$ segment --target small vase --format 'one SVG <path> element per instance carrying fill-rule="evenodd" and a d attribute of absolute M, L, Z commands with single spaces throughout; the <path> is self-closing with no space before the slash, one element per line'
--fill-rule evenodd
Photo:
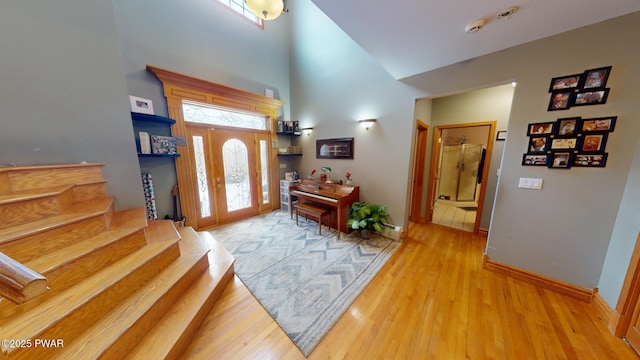
<path fill-rule="evenodd" d="M 365 240 L 368 240 L 370 237 L 370 229 L 361 229 L 360 232 L 360 237 Z"/>
<path fill-rule="evenodd" d="M 352 186 L 353 183 L 352 180 L 348 179 L 346 181 L 346 185 L 348 186 Z"/>

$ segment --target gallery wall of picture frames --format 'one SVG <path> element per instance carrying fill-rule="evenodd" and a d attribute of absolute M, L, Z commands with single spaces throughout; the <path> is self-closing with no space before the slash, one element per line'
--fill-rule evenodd
<path fill-rule="evenodd" d="M 606 85 L 612 66 L 597 68 L 587 70 L 582 73 L 563 76 L 552 78 L 549 89 L 551 95 L 548 107 L 548 111 L 566 110 L 576 106 L 581 106 L 605 104 L 609 94 L 609 90 Z"/>
<path fill-rule="evenodd" d="M 578 167 L 605 167 L 608 155 L 605 151 L 609 133 L 614 132 L 617 116 L 589 118 L 574 117 L 560 118 L 555 121 L 529 124 L 527 132 L 529 139 L 528 151 L 523 156 L 522 165 L 529 166 L 545 166 L 551 168 L 569 169 L 573 166 Z"/>

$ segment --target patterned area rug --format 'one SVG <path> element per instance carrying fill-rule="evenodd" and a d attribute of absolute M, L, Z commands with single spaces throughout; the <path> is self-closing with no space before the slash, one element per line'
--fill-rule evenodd
<path fill-rule="evenodd" d="M 321 235 L 317 234 L 317 222 L 301 218 L 298 227 L 285 211 L 275 211 L 221 227 L 209 232 L 236 258 L 235 270 L 237 275 L 298 347 L 305 356 L 309 355 L 319 342 L 391 256 L 400 243 L 380 236 L 372 236 L 370 240 L 363 240 L 355 236 L 342 234 L 341 239 L 337 238 L 336 230 L 323 226 Z"/>

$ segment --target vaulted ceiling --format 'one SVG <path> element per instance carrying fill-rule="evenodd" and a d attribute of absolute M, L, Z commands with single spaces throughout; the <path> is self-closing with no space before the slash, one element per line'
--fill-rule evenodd
<path fill-rule="evenodd" d="M 372 56 L 396 79 L 400 79 L 553 35 L 630 13 L 640 11 L 640 0 L 487 0 L 479 1 L 457 0 L 311 0 L 366 51 Z M 486 23 L 476 33 L 466 33 L 465 28 L 476 20 L 482 20 Z M 507 19 L 498 19 L 497 14 L 517 6 L 517 11 Z M 589 43 L 589 39 L 584 39 L 584 46 L 594 47 L 597 52 L 597 44 Z M 634 43 L 629 46 L 638 46 Z"/>

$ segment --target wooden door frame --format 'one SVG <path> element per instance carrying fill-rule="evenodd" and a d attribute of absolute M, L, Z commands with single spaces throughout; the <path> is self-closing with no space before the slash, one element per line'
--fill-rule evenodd
<path fill-rule="evenodd" d="M 616 307 L 616 312 L 618 316 L 614 317 L 613 324 L 610 324 L 610 328 L 613 332 L 615 336 L 621 337 L 625 337 L 632 323 L 633 315 L 636 310 L 636 306 L 640 297 L 640 234 L 639 232 L 636 242 L 625 278 Z"/>
<path fill-rule="evenodd" d="M 423 201 L 424 187 L 426 162 L 427 156 L 426 152 L 428 144 L 428 138 L 429 126 L 425 123 L 419 120 L 416 120 L 416 141 L 414 145 L 414 158 L 412 182 L 411 200 L 410 207 L 409 221 L 418 222 L 425 222 L 424 218 L 421 218 L 421 213 Z"/>
<path fill-rule="evenodd" d="M 151 72 L 162 82 L 168 108 L 169 116 L 177 122 L 172 125 L 172 136 L 187 137 L 186 127 L 182 113 L 182 100 L 186 99 L 202 103 L 215 105 L 246 112 L 250 112 L 267 116 L 270 139 L 276 139 L 276 124 L 279 108 L 285 103 L 280 100 L 244 91 L 159 68 L 147 65 L 147 71 Z M 197 181 L 196 176 L 190 166 L 194 161 L 189 151 L 175 159 L 177 177 L 180 190 L 180 201 L 183 214 L 186 218 L 186 224 L 200 230 L 194 220 L 198 211 L 197 192 Z M 278 178 L 278 172 L 277 149 L 271 147 L 270 156 L 270 192 L 274 198 L 279 194 L 279 183 L 273 180 Z M 273 208 L 279 207 L 279 202 L 273 202 Z"/>
<path fill-rule="evenodd" d="M 434 129 L 432 141 L 432 153 L 429 180 L 429 190 L 427 198 L 427 218 L 428 222 L 432 222 L 433 210 L 432 205 L 435 199 L 436 185 L 436 181 L 437 169 L 440 156 L 440 143 L 438 139 L 442 130 L 459 128 L 485 126 L 489 126 L 489 130 L 486 147 L 485 159 L 483 169 L 483 173 L 484 179 L 481 184 L 480 193 L 478 199 L 478 204 L 473 233 L 480 234 L 480 222 L 484 202 L 487 183 L 487 178 L 489 174 L 492 153 L 497 123 L 497 121 L 482 121 L 484 122 L 465 123 L 446 125 L 437 125 Z"/>

